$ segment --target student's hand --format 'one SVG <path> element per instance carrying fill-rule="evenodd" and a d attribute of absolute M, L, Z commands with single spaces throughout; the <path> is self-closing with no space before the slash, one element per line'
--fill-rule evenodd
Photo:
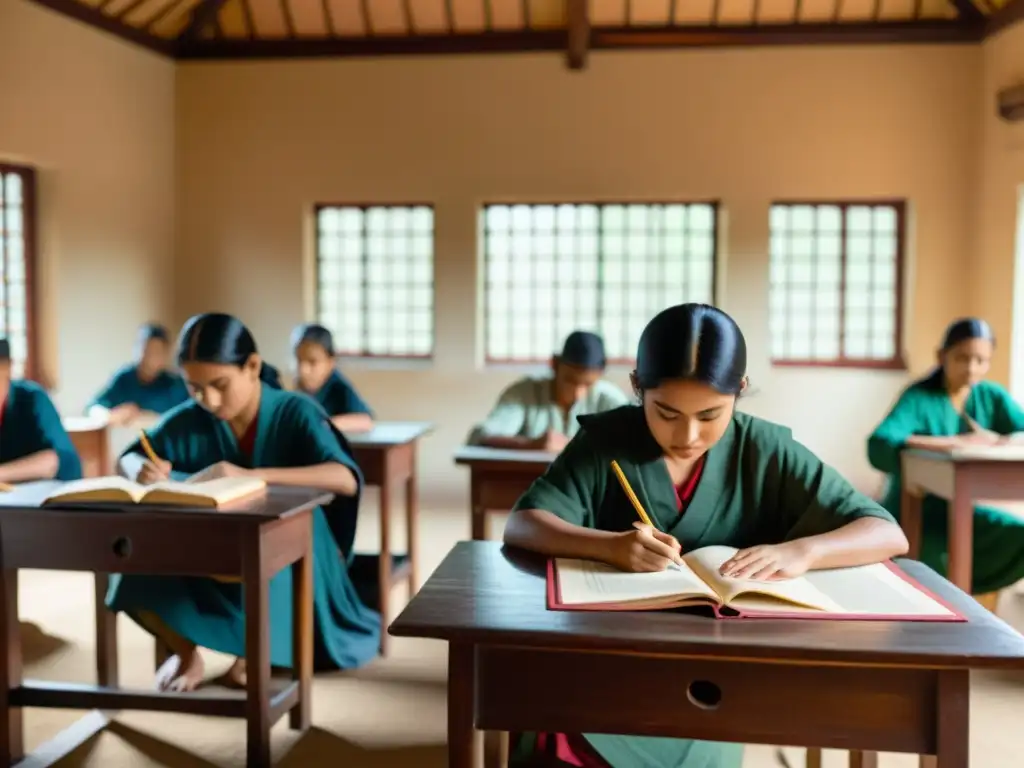
<path fill-rule="evenodd" d="M 681 545 L 674 537 L 641 523 L 636 522 L 633 530 L 621 533 L 609 540 L 611 548 L 607 561 L 621 570 L 631 572 L 652 572 L 665 571 L 671 564 L 681 562 L 680 557 Z"/>
<path fill-rule="evenodd" d="M 809 547 L 802 540 L 798 539 L 793 541 L 775 545 L 762 545 L 741 550 L 723 564 L 720 569 L 720 574 L 727 577 L 767 581 L 795 578 L 805 574 L 813 564 Z"/>
<path fill-rule="evenodd" d="M 224 461 L 221 461 L 206 468 L 190 476 L 187 481 L 191 483 L 200 482 L 230 477 L 239 477 L 251 474 L 251 471 Z"/>
<path fill-rule="evenodd" d="M 148 460 L 144 462 L 136 478 L 136 482 L 146 485 L 170 479 L 170 474 L 172 470 L 172 466 L 170 462 L 161 459 L 155 464 Z"/>
<path fill-rule="evenodd" d="M 956 436 L 955 441 L 957 445 L 978 446 L 989 446 L 1001 444 L 1009 442 L 1007 437 L 988 430 L 978 430 L 965 434 Z"/>
<path fill-rule="evenodd" d="M 138 406 L 133 403 L 125 403 L 109 410 L 109 423 L 114 426 L 125 426 L 129 424 L 137 418 L 140 412 Z"/>
<path fill-rule="evenodd" d="M 554 453 L 559 453 L 568 445 L 569 439 L 562 433 L 555 431 L 549 430 L 543 437 L 538 440 L 538 449 L 541 450 Z"/>

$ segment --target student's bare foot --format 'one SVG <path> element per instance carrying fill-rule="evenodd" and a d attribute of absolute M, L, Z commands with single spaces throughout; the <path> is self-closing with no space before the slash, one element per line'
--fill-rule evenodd
<path fill-rule="evenodd" d="M 195 690 L 202 683 L 205 669 L 204 663 L 198 649 L 194 648 L 190 652 L 171 656 L 161 665 L 156 674 L 155 684 L 158 690 L 165 691 L 183 692 Z"/>
<path fill-rule="evenodd" d="M 219 682 L 227 687 L 245 689 L 247 686 L 246 662 L 244 658 L 236 658 L 229 669 L 221 676 Z"/>

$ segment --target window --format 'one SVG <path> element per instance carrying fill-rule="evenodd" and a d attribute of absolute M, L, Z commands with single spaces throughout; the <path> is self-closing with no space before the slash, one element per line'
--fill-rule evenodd
<path fill-rule="evenodd" d="M 770 210 L 770 324 L 772 361 L 776 364 L 887 368 L 903 368 L 901 349 L 901 302 L 905 213 L 904 202 L 775 203 Z"/>
<path fill-rule="evenodd" d="M 369 357 L 429 358 L 433 351 L 433 243 L 434 215 L 432 207 L 423 205 L 352 206 L 323 204 L 316 209 L 317 277 L 317 321 L 333 331 L 339 355 Z"/>
<path fill-rule="evenodd" d="M 631 362 L 642 329 L 658 311 L 680 302 L 714 302 L 717 206 L 713 203 L 619 204 L 486 205 L 483 214 L 485 305 L 485 349 L 487 362 L 539 362 L 549 360 L 572 330 L 589 330 L 602 334 L 610 362 Z"/>
<path fill-rule="evenodd" d="M 35 173 L 32 169 L 0 163 L 0 335 L 8 339 L 11 347 L 12 375 L 16 378 L 30 378 L 35 376 L 35 325 L 33 321 L 32 277 L 35 260 Z"/>

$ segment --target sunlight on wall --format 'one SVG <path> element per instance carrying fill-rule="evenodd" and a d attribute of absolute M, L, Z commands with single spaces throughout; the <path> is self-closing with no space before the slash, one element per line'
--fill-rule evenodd
<path fill-rule="evenodd" d="M 1014 276 L 1013 303 L 1013 318 L 1011 350 L 1011 390 L 1016 400 L 1024 400 L 1024 183 L 1018 189 L 1018 205 Z"/>

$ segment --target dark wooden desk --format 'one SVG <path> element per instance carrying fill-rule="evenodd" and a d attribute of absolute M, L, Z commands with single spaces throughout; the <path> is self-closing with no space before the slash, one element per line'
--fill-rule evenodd
<path fill-rule="evenodd" d="M 113 474 L 109 427 L 104 420 L 87 417 L 64 417 L 61 422 L 69 435 L 82 464 L 83 476 L 88 477 L 95 477 Z"/>
<path fill-rule="evenodd" d="M 933 494 L 948 501 L 948 579 L 967 593 L 972 593 L 973 537 L 974 506 L 980 502 L 995 506 L 1001 502 L 1024 502 L 1024 445 L 1009 445 L 994 447 L 964 448 L 946 452 L 915 450 L 905 450 L 902 454 L 901 524 L 910 544 L 909 557 L 919 556 L 922 527 L 922 499 L 925 494 Z"/>
<path fill-rule="evenodd" d="M 378 422 L 367 432 L 346 434 L 365 479 L 365 484 L 380 488 L 380 553 L 377 559 L 378 606 L 381 616 L 381 655 L 386 657 L 388 649 L 387 626 L 390 620 L 390 593 L 394 586 L 406 579 L 410 596 L 414 594 L 418 585 L 418 513 L 417 450 L 419 440 L 433 430 L 433 424 L 421 422 Z M 407 552 L 405 556 L 392 554 L 390 532 L 391 491 L 398 483 L 404 483 L 406 500 Z"/>
<path fill-rule="evenodd" d="M 114 510 L 41 508 L 37 505 L 55 483 L 30 483 L 0 497 L 0 658 L 8 659 L 0 668 L 0 717 L 8 726 L 0 728 L 0 764 L 11 765 L 23 756 L 22 707 L 49 707 L 109 711 L 136 709 L 246 718 L 248 726 L 247 766 L 270 766 L 270 728 L 287 711 L 291 727 L 302 731 L 309 727 L 313 656 L 312 507 L 329 501 L 330 495 L 315 490 L 274 488 L 263 498 L 235 511 L 162 510 L 152 507 L 129 507 L 127 511 Z M 118 684 L 114 614 L 106 610 L 97 589 L 97 685 L 22 680 L 16 577 L 19 568 L 175 575 L 240 575 L 245 590 L 247 690 L 216 696 L 207 691 L 186 694 L 122 689 Z M 270 679 L 268 586 L 271 576 L 290 565 L 293 575 L 293 679 L 274 691 Z M 106 716 L 93 712 L 86 727 L 73 726 L 41 749 L 48 755 L 64 755 L 107 724 Z"/>
<path fill-rule="evenodd" d="M 450 768 L 468 768 L 476 764 L 475 728 L 493 732 L 534 730 L 615 733 L 937 755 L 936 768 L 968 767 L 969 670 L 975 668 L 1024 668 L 1024 637 L 918 562 L 903 561 L 901 567 L 970 618 L 968 624 L 741 620 L 728 621 L 670 612 L 558 612 L 545 609 L 544 560 L 489 542 L 459 542 L 392 625 L 391 635 L 448 640 L 448 736 Z M 717 704 L 708 704 L 704 692 L 709 688 L 721 694 Z M 500 748 L 491 751 L 489 764 L 501 765 Z"/>
<path fill-rule="evenodd" d="M 469 467 L 470 473 L 471 520 L 471 535 L 473 540 L 485 540 L 489 538 L 489 525 L 488 514 L 492 512 L 508 512 L 515 504 L 518 499 L 547 468 L 557 455 L 544 451 L 509 450 L 477 446 L 464 446 L 455 453 L 455 464 Z"/>

